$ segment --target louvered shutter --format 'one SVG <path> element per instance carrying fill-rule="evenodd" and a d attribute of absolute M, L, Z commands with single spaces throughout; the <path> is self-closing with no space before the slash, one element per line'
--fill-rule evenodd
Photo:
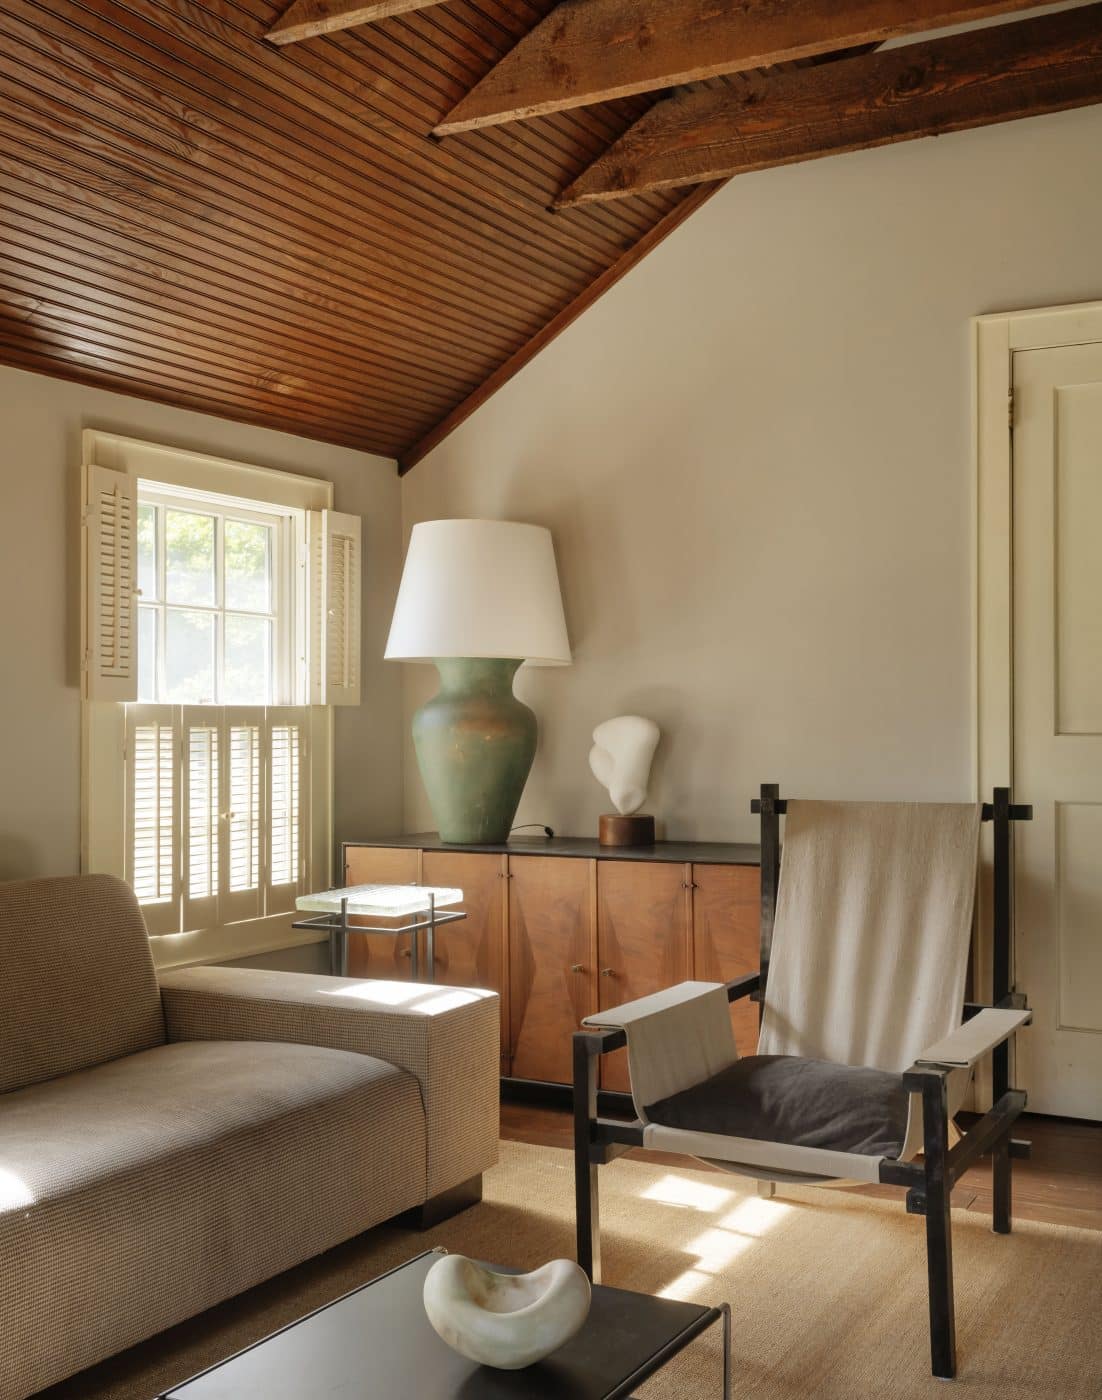
<path fill-rule="evenodd" d="M 220 922 L 224 924 L 259 917 L 263 912 L 264 875 L 262 866 L 265 820 L 263 743 L 265 723 L 263 709 L 225 708 L 222 738 L 224 756 L 221 767 L 222 835 L 223 854 L 220 887 Z"/>
<path fill-rule="evenodd" d="M 311 578 L 310 601 L 310 696 L 312 703 L 342 705 L 360 704 L 361 520 L 356 516 L 326 510 L 310 513 L 309 544 Z"/>
<path fill-rule="evenodd" d="M 281 707 L 267 711 L 268 739 L 268 885 L 266 895 L 266 909 L 269 914 L 294 911 L 296 897 L 304 891 L 304 859 L 308 834 L 306 817 L 309 786 L 307 760 L 307 715 L 305 710 Z"/>
<path fill-rule="evenodd" d="M 83 643 L 84 695 L 90 700 L 133 701 L 137 700 L 136 573 L 136 482 L 128 474 L 87 463 L 84 469 L 85 497 L 83 523 L 84 554 Z"/>
<path fill-rule="evenodd" d="M 182 766 L 182 803 L 184 838 L 182 844 L 182 924 L 186 931 L 219 924 L 219 894 L 222 856 L 221 805 L 222 731 L 221 716 L 209 708 L 187 707 L 182 710 L 183 747 Z"/>
<path fill-rule="evenodd" d="M 181 932 L 179 891 L 180 882 L 178 826 L 180 773 L 178 736 L 173 717 L 179 713 L 168 706 L 133 706 L 127 712 L 126 876 L 140 903 L 151 935 Z"/>

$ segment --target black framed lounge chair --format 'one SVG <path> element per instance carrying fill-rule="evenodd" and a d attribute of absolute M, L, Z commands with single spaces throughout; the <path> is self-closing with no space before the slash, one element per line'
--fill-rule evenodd
<path fill-rule="evenodd" d="M 751 807 L 761 815 L 761 969 L 729 984 L 687 982 L 588 1018 L 574 1038 L 574 1136 L 578 1260 L 595 1281 L 600 1275 L 598 1168 L 633 1145 L 686 1153 L 764 1182 L 881 1182 L 906 1186 L 906 1211 L 925 1217 L 932 1371 L 947 1378 L 956 1374 L 950 1198 L 953 1183 L 979 1157 L 990 1154 L 993 1174 L 993 1229 L 1007 1234 L 1011 1227 L 1011 1158 L 1028 1156 L 1029 1144 L 1011 1137 L 1026 1095 L 1009 1084 L 1008 1041 L 1031 1016 L 1022 995 L 1011 990 L 1012 906 L 1012 821 L 1031 819 L 1032 809 L 1011 803 L 1009 789 L 995 789 L 992 804 L 829 803 L 781 800 L 777 785 L 765 785 Z M 991 1004 L 963 1002 L 978 876 L 980 823 L 993 822 L 993 982 Z M 635 1122 L 599 1117 L 597 1099 L 599 1056 L 627 1045 Z M 961 1135 L 952 1123 L 977 1065 L 990 1055 L 993 1107 Z M 745 996 L 760 1003 L 759 1053 L 739 1059 L 734 1041 L 728 1003 Z M 787 816 L 782 863 L 780 816 Z"/>

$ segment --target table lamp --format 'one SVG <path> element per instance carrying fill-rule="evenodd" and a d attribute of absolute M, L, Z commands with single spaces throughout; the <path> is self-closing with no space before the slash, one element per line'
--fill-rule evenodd
<path fill-rule="evenodd" d="M 571 662 L 550 531 L 540 526 L 496 520 L 436 520 L 413 526 L 386 650 L 385 658 L 436 663 L 441 682 L 439 692 L 413 716 L 413 735 L 418 764 L 442 841 L 460 844 L 499 844 L 507 839 L 534 756 L 537 731 L 536 715 L 513 695 L 513 678 L 521 664 L 558 665 Z"/>

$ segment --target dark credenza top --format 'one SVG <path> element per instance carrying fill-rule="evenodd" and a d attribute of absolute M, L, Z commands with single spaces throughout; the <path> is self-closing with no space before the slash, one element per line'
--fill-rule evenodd
<path fill-rule="evenodd" d="M 551 837 L 537 836 L 518 837 L 501 844 L 469 845 L 443 842 L 436 832 L 428 832 L 373 840 L 345 842 L 347 846 L 407 848 L 429 851 L 500 853 L 515 855 L 544 855 L 594 859 L 753 866 L 760 865 L 760 847 L 755 844 L 735 843 L 660 841 L 650 845 L 633 847 L 602 846 L 595 838 L 559 836 Z"/>

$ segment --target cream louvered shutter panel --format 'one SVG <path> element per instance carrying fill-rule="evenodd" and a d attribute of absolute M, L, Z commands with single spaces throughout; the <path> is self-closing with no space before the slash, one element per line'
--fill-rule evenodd
<path fill-rule="evenodd" d="M 281 707 L 267 711 L 268 793 L 268 877 L 265 908 L 268 914 L 294 911 L 296 897 L 304 891 L 304 860 L 308 838 L 307 812 L 308 808 L 307 712 L 300 708 Z"/>
<path fill-rule="evenodd" d="M 83 524 L 84 532 L 83 663 L 84 695 L 91 700 L 133 701 L 137 699 L 136 566 L 136 481 L 125 473 L 88 463 L 84 470 L 85 495 Z"/>
<path fill-rule="evenodd" d="M 180 879 L 178 827 L 180 775 L 178 733 L 175 717 L 180 713 L 167 706 L 134 706 L 127 709 L 126 736 L 126 878 L 134 889 L 151 935 L 181 932 L 179 891 Z"/>
<path fill-rule="evenodd" d="M 221 869 L 220 923 L 229 923 L 260 916 L 263 912 L 263 869 L 266 816 L 264 794 L 264 754 L 265 722 L 263 709 L 225 708 L 222 736 L 224 754 L 221 769 L 223 859 Z"/>
<path fill-rule="evenodd" d="M 361 519 L 356 516 L 326 510 L 309 514 L 309 542 L 311 577 L 310 604 L 310 700 L 317 704 L 351 705 L 360 703 Z"/>
<path fill-rule="evenodd" d="M 213 926 L 219 922 L 219 895 L 222 854 L 221 781 L 223 735 L 220 715 L 208 707 L 187 707 L 182 710 L 183 747 L 182 762 L 182 805 L 184 834 L 182 850 L 183 929 L 188 930 Z"/>

